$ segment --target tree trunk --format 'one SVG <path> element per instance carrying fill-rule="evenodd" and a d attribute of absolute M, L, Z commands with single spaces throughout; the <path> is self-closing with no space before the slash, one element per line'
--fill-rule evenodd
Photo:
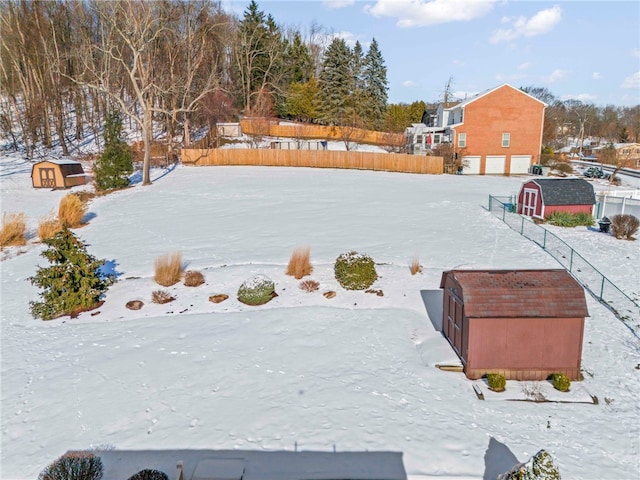
<path fill-rule="evenodd" d="M 143 121 L 144 125 L 142 130 L 144 147 L 143 176 L 142 185 L 149 185 L 152 183 L 150 179 L 150 158 L 152 138 L 152 113 L 149 108 L 145 108 L 143 115 Z"/>

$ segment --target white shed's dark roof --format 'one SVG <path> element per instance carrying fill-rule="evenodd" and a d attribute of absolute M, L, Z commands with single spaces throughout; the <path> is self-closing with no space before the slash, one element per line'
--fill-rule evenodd
<path fill-rule="evenodd" d="M 592 205 L 596 203 L 594 190 L 592 184 L 583 179 L 577 178 L 566 178 L 564 179 L 536 179 L 532 181 L 539 185 L 542 195 L 543 201 L 545 205 Z"/>

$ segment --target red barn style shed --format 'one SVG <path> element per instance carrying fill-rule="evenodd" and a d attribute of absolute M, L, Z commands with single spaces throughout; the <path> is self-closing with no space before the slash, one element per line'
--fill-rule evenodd
<path fill-rule="evenodd" d="M 440 288 L 444 288 L 442 331 L 462 361 L 466 375 L 469 379 L 477 379 L 488 373 L 500 373 L 508 379 L 523 380 L 545 380 L 550 374 L 561 372 L 573 380 L 580 378 L 581 358 L 584 324 L 584 320 L 588 315 L 584 290 L 566 270 L 560 269 L 545 270 L 455 270 L 443 272 Z"/>
<path fill-rule="evenodd" d="M 34 188 L 42 188 L 61 189 L 86 184 L 86 176 L 81 163 L 76 161 L 68 160 L 44 160 L 33 165 L 31 174 L 32 180 L 32 184 Z"/>
<path fill-rule="evenodd" d="M 567 178 L 563 179 L 532 179 L 523 184 L 518 195 L 517 210 L 519 214 L 543 219 L 555 212 L 559 211 L 573 213 L 587 213 L 592 215 L 596 201 L 593 186 L 584 179 L 574 178 Z"/>

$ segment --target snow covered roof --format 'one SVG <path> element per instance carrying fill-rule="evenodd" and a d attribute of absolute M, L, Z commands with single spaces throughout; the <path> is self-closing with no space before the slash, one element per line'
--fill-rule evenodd
<path fill-rule="evenodd" d="M 37 163 L 35 165 L 46 162 L 51 163 L 58 165 L 81 165 L 81 163 L 77 161 L 72 160 L 60 159 L 54 159 L 50 160 L 44 160 Z"/>

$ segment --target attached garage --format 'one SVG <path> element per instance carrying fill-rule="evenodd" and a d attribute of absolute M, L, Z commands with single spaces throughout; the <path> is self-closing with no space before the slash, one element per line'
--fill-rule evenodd
<path fill-rule="evenodd" d="M 81 163 L 76 161 L 68 160 L 44 160 L 33 165 L 31 174 L 33 188 L 63 189 L 86 184 L 86 177 Z"/>
<path fill-rule="evenodd" d="M 519 191 L 517 205 L 517 213 L 524 215 L 543 219 L 555 212 L 584 213 L 593 214 L 594 206 L 596 202 L 593 187 L 590 183 L 583 179 L 575 178 L 569 178 L 559 179 L 548 178 L 531 180 L 524 183 Z"/>
<path fill-rule="evenodd" d="M 477 379 L 488 373 L 500 373 L 508 379 L 521 380 L 543 380 L 553 373 L 563 373 L 573 380 L 580 379 L 582 345 L 585 319 L 588 315 L 584 290 L 565 269 L 546 270 L 451 270 L 443 273 L 440 286 L 443 290 L 443 311 L 442 332 L 462 361 L 466 376 L 471 379 Z"/>
<path fill-rule="evenodd" d="M 485 165 L 485 174 L 490 175 L 505 175 L 505 165 L 506 155 L 487 155 Z"/>
<path fill-rule="evenodd" d="M 462 158 L 463 162 L 463 174 L 480 174 L 481 156 L 466 156 Z"/>
<path fill-rule="evenodd" d="M 518 174 L 528 174 L 532 161 L 532 155 L 511 155 L 510 172 L 511 175 Z"/>

